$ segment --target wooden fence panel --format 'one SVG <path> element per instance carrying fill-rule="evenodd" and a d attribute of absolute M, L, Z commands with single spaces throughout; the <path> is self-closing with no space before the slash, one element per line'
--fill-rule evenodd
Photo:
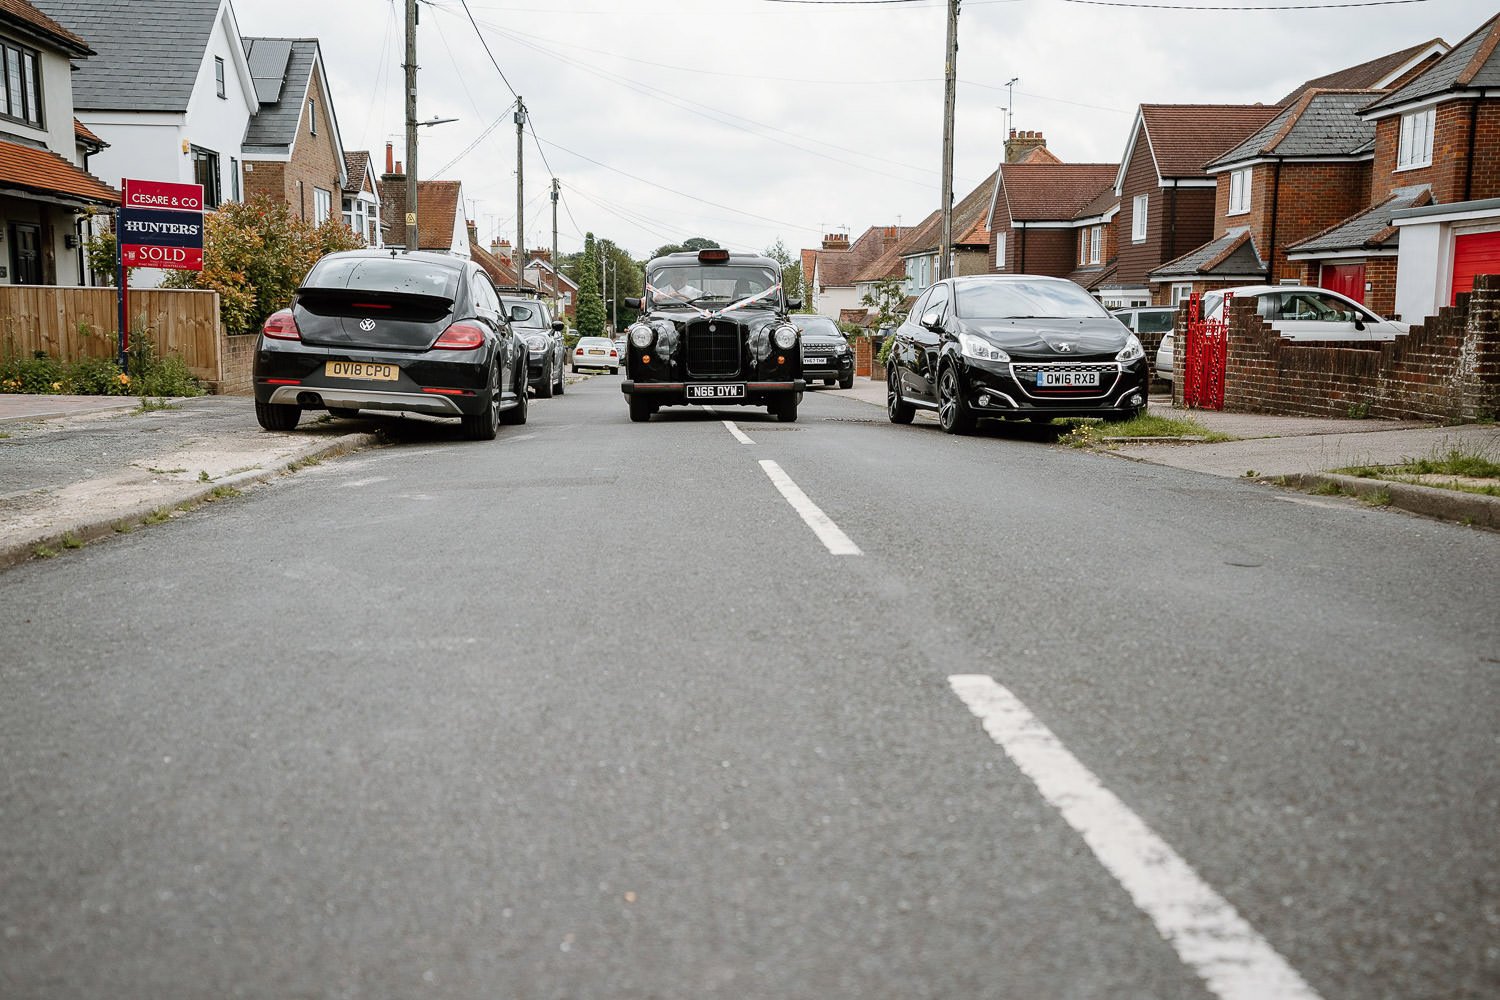
<path fill-rule="evenodd" d="M 0 355 L 29 355 L 39 350 L 66 362 L 84 357 L 112 357 L 116 354 L 118 322 L 117 299 L 115 289 L 47 286 L 0 286 Z M 180 357 L 196 378 L 215 383 L 223 378 L 218 294 L 214 291 L 153 289 L 130 292 L 131 326 L 133 333 L 150 332 L 161 355 Z"/>

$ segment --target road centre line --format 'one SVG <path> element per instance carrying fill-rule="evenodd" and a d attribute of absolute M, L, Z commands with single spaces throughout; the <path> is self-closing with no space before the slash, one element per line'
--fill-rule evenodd
<path fill-rule="evenodd" d="M 726 429 L 743 445 L 753 445 L 756 443 L 749 437 L 738 427 L 734 421 L 726 419 L 722 422 Z"/>
<path fill-rule="evenodd" d="M 990 677 L 983 675 L 952 675 L 948 679 L 951 688 L 983 724 L 984 729 L 1079 834 L 1183 960 L 1220 1000 L 1319 1000 L 1318 995 L 1272 947 L 1162 839 L 1099 781 L 1021 701 Z"/>
<path fill-rule="evenodd" d="M 805 493 L 784 471 L 775 461 L 761 460 L 759 464 L 783 496 L 833 555 L 862 555 L 862 551 Z"/>

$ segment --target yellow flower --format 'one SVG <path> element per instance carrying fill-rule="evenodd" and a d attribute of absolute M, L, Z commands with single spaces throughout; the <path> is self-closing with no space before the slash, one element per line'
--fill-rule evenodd
<path fill-rule="evenodd" d="M 130 376 L 123 373 L 118 376 L 118 380 L 121 385 L 128 385 L 130 382 Z"/>
<path fill-rule="evenodd" d="M 62 388 L 62 382 L 55 382 L 51 384 L 54 392 L 61 392 Z"/>

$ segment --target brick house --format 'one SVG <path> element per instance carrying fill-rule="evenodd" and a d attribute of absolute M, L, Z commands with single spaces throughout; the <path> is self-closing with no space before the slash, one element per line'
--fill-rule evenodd
<path fill-rule="evenodd" d="M 1114 256 L 1111 220 L 1119 206 L 1113 190 L 1118 167 L 1114 164 L 1069 164 L 1058 162 L 1003 163 L 997 170 L 989 204 L 987 225 L 992 235 L 991 269 L 997 273 L 1021 273 L 1073 278 L 1088 287 L 1107 270 Z"/>
<path fill-rule="evenodd" d="M 467 218 L 461 210 L 463 203 L 462 182 L 454 180 L 418 181 L 418 249 L 451 253 L 467 259 L 476 243 L 471 241 Z M 393 161 L 391 147 L 387 146 L 388 170 L 380 177 L 385 248 L 406 250 L 406 178 L 402 163 Z"/>
<path fill-rule="evenodd" d="M 990 272 L 993 254 L 987 218 L 999 168 L 954 206 L 952 212 L 952 274 L 957 275 L 983 274 Z M 942 238 L 942 219 L 940 210 L 932 215 L 905 240 L 901 253 L 907 280 L 908 295 L 918 295 L 938 279 L 940 272 L 940 246 Z"/>
<path fill-rule="evenodd" d="M 851 243 L 847 234 L 839 233 L 825 235 L 820 250 L 802 252 L 804 275 L 812 295 L 810 305 L 813 312 L 836 319 L 843 309 L 862 308 L 855 286 L 855 276 L 896 244 L 907 231 L 899 226 L 871 226 Z M 810 258 L 811 270 L 806 266 Z"/>
<path fill-rule="evenodd" d="M 6 72 L 9 82 L 0 95 L 0 231 L 0 284 L 23 285 L 83 284 L 89 277 L 81 242 L 85 234 L 79 215 L 95 210 L 109 210 L 119 205 L 119 192 L 88 172 L 88 156 L 104 147 L 102 141 L 74 118 L 70 60 L 84 60 L 95 54 L 86 41 L 23 0 L 0 2 L 0 72 Z"/>
<path fill-rule="evenodd" d="M 384 245 L 384 228 L 379 184 L 369 150 L 344 153 L 346 179 L 342 195 L 343 217 L 346 225 L 354 232 L 362 236 L 368 246 L 378 248 Z"/>
<path fill-rule="evenodd" d="M 1118 253 L 1114 274 L 1095 289 L 1102 300 L 1119 305 L 1175 304 L 1189 286 L 1151 280 L 1151 272 L 1213 238 L 1217 182 L 1204 166 L 1266 125 L 1282 109 L 1271 105 L 1178 105 L 1144 104 L 1139 107 L 1115 180 L 1114 193 L 1121 201 L 1113 222 L 1117 228 Z"/>
<path fill-rule="evenodd" d="M 535 287 L 542 296 L 555 302 L 555 314 L 572 322 L 576 316 L 578 284 L 554 265 L 550 249 L 533 249 L 528 253 L 524 273 L 525 280 Z"/>
<path fill-rule="evenodd" d="M 1476 274 L 1500 269 L 1500 206 L 1486 204 L 1500 197 L 1500 17 L 1495 15 L 1405 84 L 1370 102 L 1360 114 L 1375 130 L 1369 184 L 1364 205 L 1350 217 L 1288 248 L 1290 260 L 1301 266 L 1301 280 L 1344 290 L 1367 288 L 1363 301 L 1374 311 L 1413 323 L 1434 314 L 1470 287 Z"/>
<path fill-rule="evenodd" d="M 262 195 L 288 203 L 297 216 L 316 225 L 330 218 L 341 218 L 347 177 L 344 152 L 322 61 L 320 45 L 316 39 L 244 38 L 244 45 L 260 110 L 246 131 L 244 142 L 244 187 L 247 198 Z"/>

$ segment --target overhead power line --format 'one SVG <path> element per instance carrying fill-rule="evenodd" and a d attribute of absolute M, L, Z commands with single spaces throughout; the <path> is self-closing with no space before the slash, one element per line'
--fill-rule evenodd
<path fill-rule="evenodd" d="M 1257 5 L 1228 5 L 1222 6 L 1162 4 L 1127 2 L 1123 0 L 1060 0 L 1064 2 L 1085 5 L 1125 8 L 1183 11 L 1233 12 L 1326 10 L 1426 3 L 1430 0 L 1358 0 L 1354 2 L 1319 4 Z"/>

